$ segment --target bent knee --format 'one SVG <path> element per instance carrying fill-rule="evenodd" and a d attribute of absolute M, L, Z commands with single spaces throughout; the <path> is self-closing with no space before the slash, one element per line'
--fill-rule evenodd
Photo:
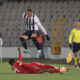
<path fill-rule="evenodd" d="M 34 33 L 30 36 L 33 37 L 37 37 L 37 34 Z"/>
<path fill-rule="evenodd" d="M 28 39 L 28 36 L 23 35 L 19 37 L 22 38 L 26 40 Z"/>

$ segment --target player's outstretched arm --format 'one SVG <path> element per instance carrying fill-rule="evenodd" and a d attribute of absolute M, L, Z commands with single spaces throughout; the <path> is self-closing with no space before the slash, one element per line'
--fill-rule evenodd
<path fill-rule="evenodd" d="M 20 48 L 18 48 L 19 56 L 19 61 L 23 62 L 22 61 L 22 58 Z"/>
<path fill-rule="evenodd" d="M 35 21 L 38 26 L 41 30 L 41 32 L 42 30 L 45 35 L 48 41 L 49 39 L 50 41 L 50 38 L 47 33 L 46 29 L 44 27 L 41 23 L 38 17 L 35 15 Z"/>

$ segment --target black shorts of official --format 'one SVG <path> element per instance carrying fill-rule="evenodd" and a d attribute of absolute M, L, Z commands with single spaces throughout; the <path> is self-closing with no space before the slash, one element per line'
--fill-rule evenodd
<path fill-rule="evenodd" d="M 80 43 L 77 43 L 73 42 L 73 53 L 75 53 L 79 51 L 80 49 Z"/>
<path fill-rule="evenodd" d="M 26 32 L 22 34 L 29 37 L 27 38 L 30 39 L 31 39 L 32 34 L 34 33 L 38 35 L 38 31 L 26 31 Z"/>

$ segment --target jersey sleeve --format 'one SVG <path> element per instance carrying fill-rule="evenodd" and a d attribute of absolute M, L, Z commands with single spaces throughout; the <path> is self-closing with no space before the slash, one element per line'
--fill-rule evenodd
<path fill-rule="evenodd" d="M 41 23 L 38 17 L 35 15 L 34 20 L 40 29 L 42 30 L 45 35 L 47 35 L 47 31 L 46 30 Z"/>
<path fill-rule="evenodd" d="M 19 54 L 19 61 L 22 62 L 22 57 L 20 51 Z"/>
<path fill-rule="evenodd" d="M 26 13 L 23 13 L 22 16 L 24 19 L 26 15 Z"/>
<path fill-rule="evenodd" d="M 72 42 L 73 34 L 74 30 L 72 30 L 69 36 L 69 44 L 73 43 Z"/>

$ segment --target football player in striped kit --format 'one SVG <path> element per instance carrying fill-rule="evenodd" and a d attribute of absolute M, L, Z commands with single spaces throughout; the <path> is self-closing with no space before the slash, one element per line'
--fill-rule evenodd
<path fill-rule="evenodd" d="M 23 16 L 26 27 L 26 32 L 20 36 L 20 40 L 22 44 L 23 47 L 25 48 L 24 53 L 30 52 L 31 51 L 27 49 L 27 44 L 25 40 L 27 40 L 32 39 L 32 40 L 34 43 L 38 51 L 37 57 L 39 58 L 42 53 L 41 48 L 36 38 L 38 35 L 39 28 L 43 33 L 44 33 L 48 41 L 49 39 L 50 41 L 50 38 L 47 33 L 47 32 L 41 23 L 39 19 L 35 14 L 34 16 L 32 9 L 28 9 L 27 12 L 28 13 L 23 13 Z"/>

